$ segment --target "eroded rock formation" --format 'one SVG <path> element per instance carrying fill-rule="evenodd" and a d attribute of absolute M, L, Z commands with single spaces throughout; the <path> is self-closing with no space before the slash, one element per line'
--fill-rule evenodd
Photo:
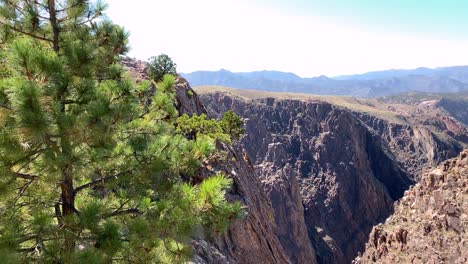
<path fill-rule="evenodd" d="M 464 150 L 459 157 L 442 163 L 439 167 L 425 174 L 419 183 L 409 189 L 395 207 L 395 213 L 382 224 L 375 227 L 371 234 L 364 253 L 356 259 L 354 263 L 458 263 L 468 263 L 468 172 L 468 150 Z"/>

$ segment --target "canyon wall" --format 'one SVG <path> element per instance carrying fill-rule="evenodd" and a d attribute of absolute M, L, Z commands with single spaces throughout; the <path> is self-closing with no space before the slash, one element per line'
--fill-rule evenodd
<path fill-rule="evenodd" d="M 384 119 L 369 114 L 350 111 L 326 102 L 310 100 L 293 100 L 277 98 L 263 98 L 251 100 L 224 93 L 201 94 L 201 99 L 210 114 L 218 117 L 227 110 L 232 109 L 246 120 L 246 135 L 237 145 L 243 148 L 251 159 L 264 190 L 272 202 L 277 225 L 274 231 L 285 251 L 293 263 L 308 263 L 304 260 L 311 257 L 304 253 L 311 245 L 314 249 L 319 263 L 350 263 L 359 252 L 364 250 L 364 245 L 373 226 L 384 221 L 393 211 L 393 202 L 402 197 L 404 192 L 418 179 L 422 169 L 458 154 L 462 147 L 458 142 L 441 139 L 426 127 L 416 125 L 392 123 Z"/>

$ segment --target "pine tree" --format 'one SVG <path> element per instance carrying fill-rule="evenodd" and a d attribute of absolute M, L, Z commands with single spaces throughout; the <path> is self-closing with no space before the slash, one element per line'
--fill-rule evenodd
<path fill-rule="evenodd" d="M 0 76 L 0 254 L 3 263 L 49 262 L 54 263 L 129 263 L 181 262 L 190 254 L 189 242 L 197 229 L 212 232 L 222 231 L 240 211 L 239 203 L 227 203 L 223 194 L 229 187 L 232 181 L 221 175 L 212 177 L 198 185 L 191 185 L 183 181 L 181 175 L 187 177 L 195 173 L 203 160 L 215 152 L 215 137 L 201 136 L 191 140 L 176 130 L 177 111 L 174 107 L 173 76 L 165 75 L 149 101 L 143 98 L 149 94 L 150 82 L 143 82 L 138 87 L 127 76 L 118 62 L 127 49 L 128 32 L 103 17 L 105 5 L 84 0 L 0 0 L 0 68 L 3 72 Z"/>
<path fill-rule="evenodd" d="M 190 115 L 185 114 L 179 117 L 176 121 L 177 131 L 186 135 L 190 138 L 196 139 L 198 137 L 205 136 L 222 141 L 226 143 L 232 143 L 233 140 L 239 140 L 244 133 L 244 124 L 242 119 L 231 110 L 224 113 L 222 119 L 218 121 L 214 119 L 209 119 L 205 114 L 188 116 Z"/>
<path fill-rule="evenodd" d="M 228 111 L 224 113 L 222 118 L 220 121 L 220 125 L 224 133 L 229 134 L 232 139 L 236 139 L 237 140 L 241 138 L 245 131 L 243 127 L 244 123 L 242 119 L 231 110 L 228 110 Z"/>
<path fill-rule="evenodd" d="M 149 66 L 148 73 L 150 77 L 151 78 L 155 81 L 157 81 L 157 82 L 161 80 L 165 74 L 170 74 L 175 75 L 177 74 L 176 69 L 176 65 L 168 55 L 164 54 L 159 54 L 161 55 L 151 57 L 148 61 Z"/>
<path fill-rule="evenodd" d="M 188 116 L 186 113 L 176 120 L 177 127 L 177 131 L 188 136 L 188 138 L 195 139 L 199 137 L 205 136 L 214 139 L 218 139 L 229 144 L 231 141 L 229 134 L 223 132 L 223 130 L 219 122 L 214 119 L 208 119 L 205 114 Z"/>

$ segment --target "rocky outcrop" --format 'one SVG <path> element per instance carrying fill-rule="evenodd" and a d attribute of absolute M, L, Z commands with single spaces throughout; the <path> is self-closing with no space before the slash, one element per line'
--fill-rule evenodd
<path fill-rule="evenodd" d="M 364 253 L 353 262 L 356 263 L 468 263 L 468 202 L 468 150 L 464 150 L 459 157 L 442 163 L 439 167 L 425 174 L 419 183 L 409 189 L 404 196 L 395 206 L 395 213 L 382 224 L 375 227 L 371 234 Z"/>
<path fill-rule="evenodd" d="M 215 260 L 211 257 L 213 250 L 206 249 L 206 247 L 195 247 L 197 255 L 207 263 L 291 263 L 282 247 L 274 231 L 276 226 L 275 220 L 272 216 L 273 212 L 272 206 L 270 201 L 263 191 L 255 171 L 252 166 L 248 164 L 248 159 L 244 158 L 240 151 L 231 148 L 220 143 L 217 148 L 227 154 L 226 156 L 206 161 L 201 171 L 197 174 L 200 179 L 215 174 L 222 173 L 233 178 L 234 182 L 233 190 L 227 194 L 227 199 L 240 201 L 245 205 L 247 212 L 247 216 L 233 222 L 225 233 L 213 239 L 209 239 L 207 245 L 217 248 L 230 261 L 224 262 Z M 309 263 L 315 263 L 315 258 L 312 258 Z"/>

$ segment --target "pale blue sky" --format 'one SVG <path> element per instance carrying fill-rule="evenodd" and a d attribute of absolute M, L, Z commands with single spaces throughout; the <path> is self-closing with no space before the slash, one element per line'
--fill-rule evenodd
<path fill-rule="evenodd" d="M 223 68 L 233 71 L 276 70 L 292 72 L 308 78 L 323 74 L 330 76 L 396 68 L 437 67 L 459 65 L 468 65 L 468 0 L 394 0 L 390 1 L 362 0 L 229 0 L 107 0 L 109 17 L 130 31 L 132 50 L 129 55 L 144 60 L 153 55 L 165 53 L 172 57 L 177 64 L 179 72 L 188 72 L 198 70 L 217 70 Z"/>

